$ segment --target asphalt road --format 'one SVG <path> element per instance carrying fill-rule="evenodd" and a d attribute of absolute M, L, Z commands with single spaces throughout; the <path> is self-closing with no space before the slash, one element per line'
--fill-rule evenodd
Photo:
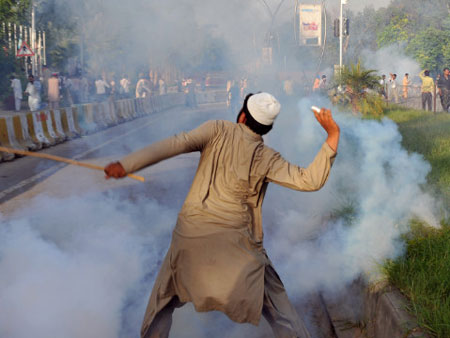
<path fill-rule="evenodd" d="M 81 161 L 94 159 L 100 156 L 110 156 L 117 159 L 130 152 L 157 140 L 184 130 L 188 130 L 207 120 L 216 118 L 225 119 L 231 118 L 231 114 L 224 105 L 203 105 L 196 109 L 187 109 L 180 107 L 147 116 L 89 135 L 62 143 L 40 151 L 41 152 Z M 0 204 L 28 190 L 36 184 L 48 178 L 66 165 L 58 162 L 32 157 L 21 157 L 9 162 L 0 162 Z"/>

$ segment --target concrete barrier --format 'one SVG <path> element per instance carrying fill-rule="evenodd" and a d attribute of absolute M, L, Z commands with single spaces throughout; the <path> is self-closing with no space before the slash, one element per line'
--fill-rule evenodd
<path fill-rule="evenodd" d="M 59 110 L 51 110 L 50 113 L 52 124 L 53 129 L 57 136 L 61 141 L 65 141 L 68 137 L 67 136 L 64 132 L 61 119 L 61 114 Z"/>
<path fill-rule="evenodd" d="M 0 119 L 0 144 L 11 147 L 21 149 L 35 150 L 40 149 L 44 146 L 51 146 L 57 143 L 83 135 L 130 120 L 177 106 L 185 104 L 185 93 L 175 92 L 163 95 L 137 99 L 124 99 L 116 101 L 107 101 L 98 103 L 79 105 L 55 110 L 13 115 Z M 14 154 L 4 154 L 0 154 L 0 161 L 14 159 Z"/>
<path fill-rule="evenodd" d="M 110 122 L 111 120 L 110 126 L 113 125 L 117 125 L 119 122 L 117 117 L 117 113 L 115 107 L 114 101 L 110 100 L 108 102 L 108 107 Z"/>
<path fill-rule="evenodd" d="M 41 111 L 39 117 L 40 115 L 41 122 L 43 127 L 44 133 L 48 138 L 53 139 L 55 143 L 60 143 L 64 141 L 64 137 L 59 135 L 55 131 L 53 127 L 53 123 L 50 111 Z"/>
<path fill-rule="evenodd" d="M 16 140 L 25 148 L 29 150 L 36 150 L 40 149 L 43 145 L 33 143 L 31 139 L 29 134 L 27 121 L 25 115 L 21 114 L 12 116 L 12 121 Z"/>
<path fill-rule="evenodd" d="M 138 117 L 138 115 L 135 108 L 135 104 L 133 99 L 128 99 L 127 102 L 128 108 L 132 119 L 134 119 Z"/>
<path fill-rule="evenodd" d="M 60 111 L 61 119 L 62 126 L 65 134 L 69 139 L 72 139 L 80 136 L 81 134 L 81 130 L 77 129 L 75 124 L 75 120 L 73 116 L 73 113 L 71 108 L 63 108 L 58 111 Z"/>
<path fill-rule="evenodd" d="M 43 127 L 40 113 L 33 113 L 31 112 L 26 114 L 28 128 L 32 141 L 42 147 L 48 147 L 52 145 L 56 144 L 55 140 L 53 139 L 45 132 Z"/>
<path fill-rule="evenodd" d="M 7 120 L 5 117 L 0 117 L 0 144 L 3 146 L 11 148 L 19 147 L 19 149 L 24 149 L 15 143 L 8 127 Z M 5 153 L 1 153 L 2 157 L 2 160 L 9 161 L 9 160 L 13 160 L 15 156 L 14 154 Z"/>
<path fill-rule="evenodd" d="M 85 105 L 80 105 L 72 106 L 71 108 L 74 119 L 74 123 L 78 124 L 80 129 L 81 135 L 91 134 L 99 129 L 98 125 L 95 120 L 94 105 L 96 104 L 87 104 Z"/>
<path fill-rule="evenodd" d="M 124 122 L 129 120 L 130 118 L 127 113 L 125 105 L 125 100 L 119 100 L 115 102 L 117 115 L 119 122 L 123 123 Z"/>
<path fill-rule="evenodd" d="M 108 128 L 108 124 L 105 109 L 104 111 L 103 103 L 93 103 L 95 104 L 90 104 L 84 105 L 84 107 L 85 111 L 93 109 L 92 110 L 92 114 L 94 122 L 96 125 L 96 130 L 100 130 Z"/>
<path fill-rule="evenodd" d="M 144 100 L 140 98 L 135 99 L 137 110 L 140 116 L 144 116 L 146 114 L 144 104 Z"/>

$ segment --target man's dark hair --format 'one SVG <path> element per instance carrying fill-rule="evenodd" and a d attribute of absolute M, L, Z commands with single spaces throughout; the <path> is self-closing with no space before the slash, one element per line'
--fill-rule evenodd
<path fill-rule="evenodd" d="M 429 76 L 430 73 L 429 70 L 425 70 L 424 73 L 425 76 Z"/>
<path fill-rule="evenodd" d="M 447 67 L 446 67 L 443 69 L 444 73 L 447 69 L 448 70 L 450 71 L 450 69 Z"/>
<path fill-rule="evenodd" d="M 243 113 L 245 114 L 246 120 L 245 125 L 249 127 L 252 131 L 260 135 L 264 135 L 268 133 L 272 128 L 272 125 L 264 125 L 256 121 L 252 116 L 248 110 L 247 103 L 250 97 L 255 94 L 251 93 L 245 97 L 243 105 L 237 116 L 237 121 L 239 120 L 239 116 Z"/>

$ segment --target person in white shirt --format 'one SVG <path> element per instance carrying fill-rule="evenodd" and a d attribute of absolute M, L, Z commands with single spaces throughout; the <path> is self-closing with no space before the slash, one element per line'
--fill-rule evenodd
<path fill-rule="evenodd" d="M 128 77 L 128 75 L 124 74 L 123 78 L 120 81 L 120 89 L 121 93 L 123 96 L 128 98 L 130 93 L 130 87 L 131 83 Z"/>
<path fill-rule="evenodd" d="M 398 91 L 396 79 L 398 75 L 390 73 L 390 77 L 389 81 L 390 87 L 390 97 L 393 98 L 395 103 L 398 103 L 399 101 Z"/>
<path fill-rule="evenodd" d="M 110 88 L 110 86 L 104 78 L 104 77 L 101 78 L 95 81 L 96 91 L 98 101 L 102 101 L 106 100 L 106 88 Z"/>
<path fill-rule="evenodd" d="M 22 86 L 20 80 L 14 75 L 10 77 L 11 83 L 11 87 L 13 88 L 15 103 L 15 109 L 16 111 L 20 111 L 21 107 L 21 102 L 23 97 L 22 94 Z"/>
<path fill-rule="evenodd" d="M 136 85 L 136 98 L 143 98 L 150 97 L 152 92 L 150 86 L 150 82 L 145 76 L 142 72 L 140 75 L 139 73 L 139 80 Z"/>
<path fill-rule="evenodd" d="M 25 93 L 29 95 L 28 100 L 29 107 L 32 112 L 37 111 L 40 107 L 41 98 L 38 90 L 34 84 L 34 77 L 35 76 L 31 75 L 29 77 L 29 81 L 26 88 Z"/>

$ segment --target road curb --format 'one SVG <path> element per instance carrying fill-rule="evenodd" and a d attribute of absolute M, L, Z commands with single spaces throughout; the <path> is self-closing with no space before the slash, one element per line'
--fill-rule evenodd
<path fill-rule="evenodd" d="M 359 279 L 340 292 L 338 297 L 325 297 L 325 304 L 335 331 L 338 338 L 414 338 L 412 337 L 432 338 L 425 331 L 418 326 L 416 318 L 407 312 L 409 301 L 394 287 L 384 282 L 369 285 L 361 279 Z"/>

